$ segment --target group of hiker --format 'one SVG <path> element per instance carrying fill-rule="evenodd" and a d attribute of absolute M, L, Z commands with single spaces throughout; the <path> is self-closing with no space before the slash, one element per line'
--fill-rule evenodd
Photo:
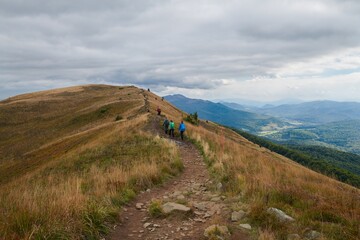
<path fill-rule="evenodd" d="M 165 132 L 165 134 L 169 134 L 170 137 L 174 137 L 175 125 L 174 121 L 172 120 L 170 120 L 170 121 L 166 118 L 163 123 L 164 128 Z M 184 137 L 184 133 L 186 129 L 186 127 L 183 121 L 181 121 L 181 122 L 178 129 L 180 133 L 181 138 L 183 141 Z"/>

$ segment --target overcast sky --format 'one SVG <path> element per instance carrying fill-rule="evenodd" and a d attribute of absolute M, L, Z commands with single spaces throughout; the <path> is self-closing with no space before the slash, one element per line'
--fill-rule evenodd
<path fill-rule="evenodd" d="M 192 98 L 215 99 L 240 98 L 261 101 L 275 101 L 281 99 L 299 99 L 303 100 L 328 99 L 346 101 L 360 101 L 360 0 L 212 0 L 203 1 L 185 0 L 104 0 L 100 1 L 86 0 L 0 0 L 0 99 L 26 92 L 90 83 L 129 84 L 151 89 L 161 95 L 180 93 Z"/>

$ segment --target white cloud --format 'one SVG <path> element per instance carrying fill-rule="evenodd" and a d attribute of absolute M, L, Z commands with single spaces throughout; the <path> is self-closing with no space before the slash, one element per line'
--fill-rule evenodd
<path fill-rule="evenodd" d="M 73 1 L 21 0 L 0 0 L 0 89 L 0 98 L 25 91 L 87 83 L 96 83 L 135 84 L 157 90 L 160 94 L 177 91 L 205 97 L 236 95 L 236 89 L 247 97 L 257 96 L 265 100 L 286 96 L 289 90 L 298 98 L 304 97 L 309 98 L 308 93 L 314 93 L 313 98 L 323 96 L 331 99 L 350 95 L 349 87 L 337 85 L 337 92 L 330 91 L 327 86 L 332 86 L 332 76 L 336 76 L 338 82 L 359 71 L 360 47 L 360 14 L 360 2 L 348 0 L 304 0 L 298 1 L 264 0 L 223 1 L 217 0 L 201 1 L 179 0 L 170 1 L 110 0 L 103 1 L 85 0 Z M 304 87 L 310 79 L 322 79 L 321 95 Z M 254 90 L 254 79 L 263 85 L 257 84 Z M 13 82 L 22 84 L 20 88 Z"/>

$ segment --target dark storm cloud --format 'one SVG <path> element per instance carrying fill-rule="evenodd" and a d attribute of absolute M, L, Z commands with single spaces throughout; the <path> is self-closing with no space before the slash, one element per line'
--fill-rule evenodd
<path fill-rule="evenodd" d="M 241 81 L 257 76 L 275 77 L 280 69 L 288 64 L 315 59 L 324 55 L 349 49 L 359 47 L 360 1 L 320 0 L 288 1 L 279 0 L 215 1 L 138 1 L 134 0 L 124 1 L 110 0 L 100 1 L 82 0 L 78 1 L 18 0 L 0 0 L 0 84 L 2 89 L 0 98 L 13 94 L 18 88 L 20 92 L 85 82 L 102 82 L 134 84 L 162 88 L 167 86 L 182 88 L 212 89 L 223 85 L 230 81 Z"/>

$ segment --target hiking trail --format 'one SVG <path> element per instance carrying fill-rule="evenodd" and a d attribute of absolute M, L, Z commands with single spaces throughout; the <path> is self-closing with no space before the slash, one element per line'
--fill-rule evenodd
<path fill-rule="evenodd" d="M 160 185 L 139 194 L 135 199 L 122 209 L 119 219 L 119 223 L 106 239 L 112 240 L 137 239 L 174 239 L 188 239 L 207 239 L 204 235 L 204 230 L 210 226 L 217 224 L 221 226 L 227 226 L 231 233 L 231 235 L 224 231 L 223 239 L 229 239 L 246 240 L 251 239 L 248 230 L 239 228 L 239 222 L 235 221 L 231 221 L 232 212 L 231 207 L 233 200 L 227 199 L 217 188 L 215 183 L 211 180 L 203 158 L 198 149 L 192 144 L 187 141 L 180 141 L 176 139 L 171 139 L 162 132 L 158 124 L 160 117 L 154 117 L 151 123 L 151 132 L 158 134 L 162 137 L 169 138 L 169 141 L 174 141 L 179 149 L 181 159 L 184 166 L 184 171 L 177 176 Z M 163 204 L 167 202 L 175 203 L 179 203 L 188 207 L 192 210 L 188 213 L 173 212 L 165 217 L 156 218 L 151 216 L 148 211 L 150 205 L 153 200 L 160 200 Z"/>

